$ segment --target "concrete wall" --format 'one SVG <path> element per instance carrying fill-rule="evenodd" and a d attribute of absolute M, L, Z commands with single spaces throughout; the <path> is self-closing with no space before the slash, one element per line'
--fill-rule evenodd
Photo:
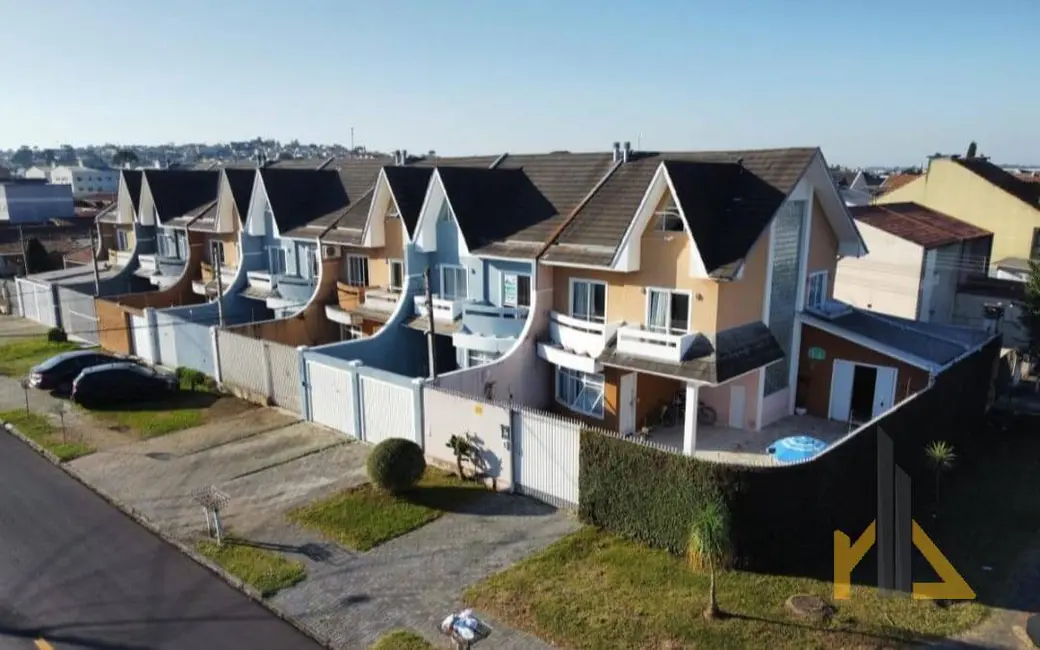
<path fill-rule="evenodd" d="M 837 265 L 837 275 L 834 285 L 834 298 L 858 307 L 914 320 L 918 317 L 918 308 L 924 260 L 924 249 L 918 245 L 867 224 L 859 223 L 859 229 L 870 253 L 862 258 L 843 258 Z"/>
<path fill-rule="evenodd" d="M 504 427 L 506 431 L 511 425 L 511 410 L 499 404 L 481 400 L 475 402 L 473 398 L 424 385 L 423 396 L 425 454 L 434 464 L 455 472 L 456 462 L 448 443 L 452 435 L 469 436 L 476 447 L 490 486 L 498 490 L 508 490 L 513 484 L 512 455 L 509 440 L 501 435 Z M 463 470 L 470 473 L 473 467 L 466 465 Z"/>
<path fill-rule="evenodd" d="M 952 323 L 977 329 L 986 329 L 987 323 L 984 314 L 984 306 L 1001 304 L 1005 310 L 1004 317 L 1000 325 L 1000 332 L 1003 336 L 1002 347 L 1024 350 L 1029 346 L 1028 330 L 1020 323 L 1024 305 L 1016 300 L 1009 299 L 1006 295 L 960 292 L 955 295 Z"/>
<path fill-rule="evenodd" d="M 996 187 L 954 161 L 943 159 L 931 160 L 926 175 L 878 198 L 878 203 L 890 203 L 912 201 L 990 231 L 994 233 L 990 263 L 1009 257 L 1029 258 L 1034 229 L 1040 227 L 1040 208 L 1028 204 Z"/>

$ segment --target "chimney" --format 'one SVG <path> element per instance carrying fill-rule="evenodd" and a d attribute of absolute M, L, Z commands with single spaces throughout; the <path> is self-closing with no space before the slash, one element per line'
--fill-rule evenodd
<path fill-rule="evenodd" d="M 613 160 L 616 164 L 621 158 L 620 142 L 615 141 L 613 144 Z"/>
<path fill-rule="evenodd" d="M 395 166 L 399 166 L 401 164 L 400 159 L 401 161 L 401 151 L 399 150 L 394 150 L 393 153 L 393 161 Z"/>
<path fill-rule="evenodd" d="M 399 164 L 403 165 L 407 164 L 408 159 L 408 155 L 407 150 L 402 150 L 401 153 L 401 163 Z"/>
<path fill-rule="evenodd" d="M 628 163 L 630 159 L 632 153 L 631 144 L 629 141 L 625 141 L 623 145 L 622 156 L 622 163 Z"/>

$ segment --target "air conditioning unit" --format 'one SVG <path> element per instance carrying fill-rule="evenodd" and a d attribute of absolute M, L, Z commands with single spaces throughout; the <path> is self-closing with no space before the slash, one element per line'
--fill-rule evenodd
<path fill-rule="evenodd" d="M 323 259 L 337 259 L 341 257 L 341 248 L 337 246 L 325 245 L 322 248 L 322 255 Z"/>

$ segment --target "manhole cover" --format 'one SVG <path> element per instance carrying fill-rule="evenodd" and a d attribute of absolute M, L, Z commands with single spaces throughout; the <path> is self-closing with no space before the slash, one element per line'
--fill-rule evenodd
<path fill-rule="evenodd" d="M 169 453 L 163 452 L 152 452 L 145 454 L 145 456 L 152 459 L 160 461 L 167 461 L 172 459 L 173 455 Z"/>
<path fill-rule="evenodd" d="M 1027 635 L 1035 647 L 1040 648 L 1040 615 L 1034 615 L 1028 619 L 1026 626 L 1026 631 Z"/>

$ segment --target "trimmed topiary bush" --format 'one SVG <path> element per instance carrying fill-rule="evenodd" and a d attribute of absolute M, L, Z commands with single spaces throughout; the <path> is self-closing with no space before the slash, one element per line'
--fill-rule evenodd
<path fill-rule="evenodd" d="M 68 341 L 67 336 L 65 331 L 59 328 L 51 328 L 47 334 L 47 338 L 49 342 L 60 343 Z"/>
<path fill-rule="evenodd" d="M 415 442 L 400 438 L 390 438 L 380 443 L 373 449 L 366 462 L 366 470 L 371 483 L 382 489 L 392 493 L 404 492 L 414 487 L 422 477 L 427 465 L 422 450 Z"/>

